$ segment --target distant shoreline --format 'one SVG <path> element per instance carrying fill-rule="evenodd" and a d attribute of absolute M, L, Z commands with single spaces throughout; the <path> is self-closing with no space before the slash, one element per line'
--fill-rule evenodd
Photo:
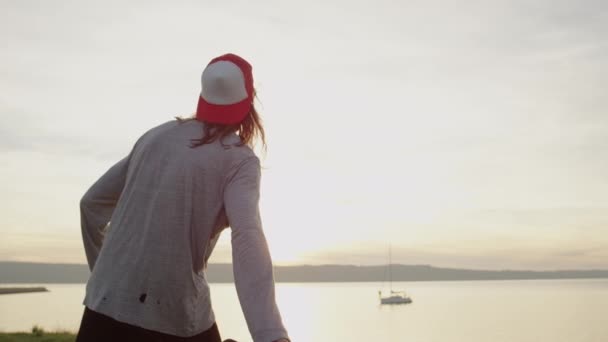
<path fill-rule="evenodd" d="M 608 276 L 604 277 L 574 277 L 552 278 L 508 278 L 486 279 L 449 279 L 427 280 L 393 280 L 392 283 L 409 282 L 407 283 L 428 282 L 490 282 L 537 281 L 541 280 L 546 281 L 583 280 L 599 280 L 608 279 Z M 275 280 L 275 284 L 313 284 L 366 283 L 384 283 L 388 284 L 388 280 Z M 86 285 L 88 281 L 76 282 L 57 282 L 59 281 L 49 282 L 42 281 L 38 282 L 6 282 L 0 283 L 0 291 L 2 288 L 1 286 L 15 284 L 17 285 L 22 284 L 51 285 Z M 211 285 L 216 284 L 234 284 L 234 281 L 222 280 L 208 280 L 207 283 Z M 33 292 L 44 292 L 46 291 L 25 291 L 22 293 Z M 0 295 L 5 294 L 12 294 L 10 293 L 0 293 Z M 51 292 L 47 288 L 46 292 Z"/>
<path fill-rule="evenodd" d="M 13 294 L 23 293 L 42 292 L 48 292 L 49 290 L 44 287 L 0 287 L 0 295 Z"/>
<path fill-rule="evenodd" d="M 411 265 L 393 264 L 391 273 L 393 282 L 446 281 L 521 280 L 562 279 L 589 279 L 608 278 L 608 269 L 586 270 L 563 270 L 541 271 L 515 270 L 479 270 L 436 267 L 428 265 Z M 362 282 L 379 282 L 388 281 L 388 271 L 386 265 L 365 266 L 351 265 L 300 265 L 296 266 L 274 266 L 274 280 L 278 283 L 299 283 Z M 88 266 L 84 264 L 54 264 L 15 262 L 0 262 L 1 284 L 78 284 L 87 283 L 90 273 Z M 234 283 L 232 264 L 224 264 L 214 263 L 209 265 L 206 274 L 209 283 Z"/>

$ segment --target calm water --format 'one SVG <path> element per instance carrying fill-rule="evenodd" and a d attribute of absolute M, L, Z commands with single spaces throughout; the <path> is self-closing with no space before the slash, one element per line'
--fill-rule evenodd
<path fill-rule="evenodd" d="M 287 326 L 294 342 L 333 341 L 355 341 L 478 342 L 508 342 L 529 341 L 572 342 L 579 341 L 608 342 L 608 279 L 595 280 L 556 280 L 394 283 L 394 288 L 407 290 L 415 303 L 401 306 L 380 306 L 377 295 L 380 283 L 335 283 L 277 284 L 277 297 Z M 60 329 L 77 330 L 83 308 L 81 304 L 85 285 L 45 284 L 51 292 L 7 295 L 0 296 L 0 331 L 29 330 L 35 323 L 47 329 Z M 223 338 L 231 337 L 240 341 L 250 341 L 233 284 L 212 284 L 212 298 L 218 324 Z"/>

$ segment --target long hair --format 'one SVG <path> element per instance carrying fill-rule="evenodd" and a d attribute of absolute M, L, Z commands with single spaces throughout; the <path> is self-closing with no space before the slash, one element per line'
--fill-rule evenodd
<path fill-rule="evenodd" d="M 265 139 L 265 133 L 260 116 L 253 103 L 248 114 L 240 123 L 227 125 L 223 124 L 212 123 L 204 121 L 203 132 L 201 138 L 191 140 L 190 148 L 196 148 L 203 145 L 212 143 L 219 139 L 222 143 L 222 139 L 233 133 L 237 133 L 240 139 L 238 146 L 248 145 L 253 148 L 256 137 L 261 141 L 264 152 L 267 147 Z M 180 123 L 196 119 L 195 115 L 188 118 L 175 117 Z M 255 91 L 254 96 L 255 99 Z"/>

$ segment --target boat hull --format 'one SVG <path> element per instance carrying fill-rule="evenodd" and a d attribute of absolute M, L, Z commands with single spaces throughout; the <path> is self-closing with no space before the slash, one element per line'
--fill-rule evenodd
<path fill-rule="evenodd" d="M 412 303 L 412 301 L 409 297 L 395 296 L 390 296 L 392 297 L 381 298 L 381 304 L 407 304 Z"/>

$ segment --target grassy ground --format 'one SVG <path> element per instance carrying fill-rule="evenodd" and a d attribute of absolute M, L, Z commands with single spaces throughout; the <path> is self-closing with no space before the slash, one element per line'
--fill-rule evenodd
<path fill-rule="evenodd" d="M 0 333 L 0 342 L 74 342 L 76 338 L 75 334 L 67 332 L 46 332 L 41 328 L 34 326 L 31 332 L 5 333 Z"/>
<path fill-rule="evenodd" d="M 31 333 L 0 333 L 0 342 L 74 342 L 76 337 L 74 334 L 64 333 L 45 333 L 39 336 Z"/>

